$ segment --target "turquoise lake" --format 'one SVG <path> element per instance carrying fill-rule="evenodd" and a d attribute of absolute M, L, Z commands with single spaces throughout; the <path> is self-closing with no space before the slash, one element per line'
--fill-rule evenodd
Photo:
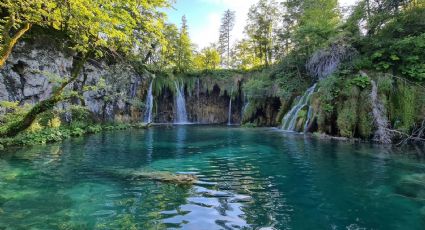
<path fill-rule="evenodd" d="M 59 143 L 29 148 L 2 150 L 0 157 L 0 229 L 191 229 L 195 230 L 224 229 L 338 229 L 425 229 L 425 180 L 415 184 L 405 183 L 420 178 L 425 178 L 425 161 L 408 151 L 398 152 L 382 146 L 367 144 L 356 144 L 311 138 L 300 135 L 285 133 L 277 129 L 247 129 L 235 127 L 203 126 L 159 126 L 146 130 L 133 130 L 109 132 L 69 140 Z M 137 180 L 130 173 L 138 171 L 162 171 L 181 174 L 195 174 L 199 181 L 193 185 L 180 185 L 149 180 Z"/>

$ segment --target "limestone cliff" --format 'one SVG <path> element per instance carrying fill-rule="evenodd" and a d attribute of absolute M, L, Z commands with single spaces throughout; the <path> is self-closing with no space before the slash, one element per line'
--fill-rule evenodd
<path fill-rule="evenodd" d="M 18 44 L 14 49 L 5 66 L 0 71 L 0 101 L 17 101 L 21 104 L 29 103 L 34 104 L 49 97 L 55 84 L 54 83 L 69 77 L 74 63 L 75 54 L 67 50 L 64 44 L 59 44 L 48 38 L 38 38 L 25 41 Z M 92 113 L 95 119 L 103 121 L 111 121 L 119 119 L 126 120 L 131 120 L 138 119 L 140 115 L 140 108 L 134 108 L 132 101 L 140 92 L 140 86 L 148 76 L 142 76 L 135 72 L 130 66 L 120 63 L 115 63 L 109 64 L 104 61 L 89 60 L 84 66 L 77 81 L 69 86 L 67 90 L 72 90 L 79 91 L 83 96 L 81 100 L 73 100 L 71 103 L 85 105 Z M 58 108 L 66 108 L 70 102 L 65 102 L 58 105 Z"/>

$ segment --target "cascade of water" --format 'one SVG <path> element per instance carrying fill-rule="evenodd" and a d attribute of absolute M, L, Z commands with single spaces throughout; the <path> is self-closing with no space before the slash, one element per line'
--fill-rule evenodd
<path fill-rule="evenodd" d="M 200 80 L 198 76 L 197 81 L 197 110 L 196 108 L 197 113 L 196 111 L 197 117 L 197 122 L 200 123 L 200 117 L 201 119 L 200 112 L 201 112 L 200 107 L 201 109 L 200 104 L 200 97 L 199 99 L 200 93 Z"/>
<path fill-rule="evenodd" d="M 295 131 L 296 121 L 298 117 L 299 112 L 310 102 L 311 95 L 312 95 L 315 89 L 317 84 L 314 84 L 313 86 L 308 89 L 307 90 L 298 102 L 284 117 L 282 121 L 282 129 L 289 131 Z"/>
<path fill-rule="evenodd" d="M 148 94 L 147 94 L 145 106 L 146 108 L 144 116 L 144 123 L 152 123 L 152 119 L 153 101 L 153 93 L 152 95 L 153 80 L 150 84 L 148 91 Z"/>
<path fill-rule="evenodd" d="M 181 87 L 177 81 L 175 81 L 176 91 L 177 95 L 176 96 L 176 116 L 175 123 L 178 124 L 187 124 L 188 122 L 186 107 L 185 97 L 184 90 L 184 84 L 181 85 Z"/>
<path fill-rule="evenodd" d="M 242 107 L 241 114 L 241 124 L 243 121 L 243 119 L 245 115 L 245 113 L 250 103 L 248 99 L 247 99 L 245 95 L 244 100 L 244 106 Z"/>
<path fill-rule="evenodd" d="M 143 122 L 148 123 L 152 123 L 152 116 L 153 100 L 152 89 L 153 81 L 151 81 L 151 84 L 149 86 L 148 93 L 146 97 L 146 105 L 145 103 L 146 108 L 145 113 L 143 118 Z"/>
<path fill-rule="evenodd" d="M 374 118 L 374 122 L 377 129 L 374 136 L 374 140 L 379 142 L 383 144 L 391 144 L 392 142 L 392 135 L 388 128 L 390 124 L 386 115 L 386 110 L 384 105 L 378 96 L 378 88 L 376 82 L 373 80 L 371 80 L 372 87 L 371 96 L 372 110 L 372 114 Z"/>
<path fill-rule="evenodd" d="M 304 132 L 307 132 L 308 127 L 310 123 L 313 113 L 313 109 L 312 109 L 311 105 L 309 105 L 308 110 L 307 117 L 304 127 Z"/>
<path fill-rule="evenodd" d="M 231 109 L 232 111 L 232 101 L 233 87 L 230 94 L 229 104 L 228 113 L 228 121 L 227 125 L 231 125 L 231 120 L 232 114 Z"/>
<path fill-rule="evenodd" d="M 199 102 L 200 88 L 200 80 L 201 79 L 197 78 L 197 98 Z"/>

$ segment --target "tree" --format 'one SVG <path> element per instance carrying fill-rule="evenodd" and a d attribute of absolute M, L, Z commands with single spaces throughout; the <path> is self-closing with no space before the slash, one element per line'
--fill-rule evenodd
<path fill-rule="evenodd" d="M 226 66 L 228 69 L 230 66 L 230 59 L 231 50 L 230 46 L 231 38 L 231 31 L 233 30 L 235 23 L 235 12 L 229 9 L 225 11 L 221 21 L 219 40 L 219 47 L 222 59 L 223 61 L 224 59 L 223 57 L 225 53 L 227 55 Z"/>
<path fill-rule="evenodd" d="M 337 31 L 337 27 L 340 22 L 340 15 L 338 7 L 338 0 L 305 0 L 301 6 L 301 13 L 297 27 L 294 36 L 294 40 L 296 43 L 298 53 L 302 56 L 308 57 L 311 54 L 318 49 L 323 47 L 330 38 L 336 35 Z"/>
<path fill-rule="evenodd" d="M 250 38 L 255 42 L 255 51 L 257 56 L 262 60 L 262 64 L 264 64 L 267 66 L 273 62 L 274 56 L 273 50 L 274 42 L 274 31 L 277 27 L 279 16 L 279 10 L 276 1 L 272 0 L 260 0 L 259 2 L 251 7 L 248 14 L 248 21 L 246 26 L 245 31 Z"/>
<path fill-rule="evenodd" d="M 244 39 L 244 40 L 237 42 L 233 48 L 232 52 L 234 57 L 232 65 L 236 68 L 238 69 L 247 70 L 257 66 L 261 65 L 261 59 L 256 56 L 254 51 L 255 47 L 253 46 L 255 46 L 253 41 Z"/>
<path fill-rule="evenodd" d="M 57 26 L 56 22 L 60 19 L 57 14 L 56 5 L 55 1 L 49 0 L 1 0 L 0 5 L 0 68 L 3 67 L 13 48 L 18 41 L 33 25 L 46 26 Z"/>
<path fill-rule="evenodd" d="M 279 6 L 280 12 L 279 19 L 280 17 L 280 23 L 277 28 L 275 33 L 276 41 L 274 49 L 275 55 L 277 59 L 281 59 L 288 55 L 293 48 L 294 38 L 294 33 L 296 29 L 301 16 L 301 10 L 302 0 L 288 0 L 280 2 Z"/>
<path fill-rule="evenodd" d="M 175 69 L 177 66 L 178 60 L 178 56 L 177 51 L 179 48 L 179 38 L 180 40 L 179 30 L 175 24 L 166 24 L 163 30 L 163 34 L 166 39 L 165 43 L 162 47 L 161 52 L 160 65 L 160 69 Z"/>
<path fill-rule="evenodd" d="M 217 69 L 217 68 L 220 64 L 220 55 L 218 51 L 214 46 L 210 46 L 203 49 L 200 53 L 195 55 L 194 61 L 194 65 L 196 69 L 203 70 L 207 69 L 208 70 L 212 70 Z"/>
<path fill-rule="evenodd" d="M 135 0 L 70 0 L 65 8 L 61 8 L 61 14 L 60 18 L 66 18 L 66 21 L 58 20 L 62 25 L 53 28 L 66 28 L 66 33 L 68 37 L 74 45 L 72 47 L 78 54 L 75 60 L 72 72 L 70 78 L 64 78 L 63 82 L 55 88 L 51 97 L 37 104 L 21 119 L 11 124 L 0 136 L 14 136 L 29 127 L 39 114 L 51 109 L 60 101 L 69 97 L 69 95 L 63 95 L 68 85 L 78 79 L 81 70 L 88 59 L 102 56 L 105 51 L 116 53 L 129 54 L 140 44 L 140 40 L 133 34 L 140 28 L 140 23 L 147 26 L 155 24 L 156 18 L 155 16 L 156 8 L 166 6 L 167 0 L 161 0 L 151 1 L 145 0 L 141 1 Z M 154 27 L 149 30 L 154 31 Z"/>
<path fill-rule="evenodd" d="M 191 68 L 192 60 L 192 56 L 193 50 L 191 41 L 189 35 L 186 16 L 182 16 L 182 24 L 180 30 L 178 41 L 177 54 L 177 71 L 181 73 L 185 72 Z"/>

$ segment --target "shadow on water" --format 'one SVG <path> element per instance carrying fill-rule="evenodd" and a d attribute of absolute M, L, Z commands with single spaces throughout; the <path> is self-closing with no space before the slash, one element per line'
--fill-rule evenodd
<path fill-rule="evenodd" d="M 110 132 L 66 141 L 62 143 L 23 149 L 13 149 L 0 156 L 0 228 L 15 229 L 156 229 L 172 228 L 193 229 L 366 229 L 423 229 L 425 218 L 425 165 L 422 159 L 415 159 L 415 155 L 395 154 L 393 149 L 367 144 L 355 144 L 311 138 L 307 136 L 284 133 L 274 129 L 247 129 L 236 127 L 198 126 L 185 126 L 165 127 L 161 126 L 146 130 L 134 130 Z M 199 180 L 193 185 L 180 185 L 150 180 L 140 180 L 128 175 L 117 175 L 120 170 L 134 172 L 146 170 L 188 174 L 195 174 Z"/>

